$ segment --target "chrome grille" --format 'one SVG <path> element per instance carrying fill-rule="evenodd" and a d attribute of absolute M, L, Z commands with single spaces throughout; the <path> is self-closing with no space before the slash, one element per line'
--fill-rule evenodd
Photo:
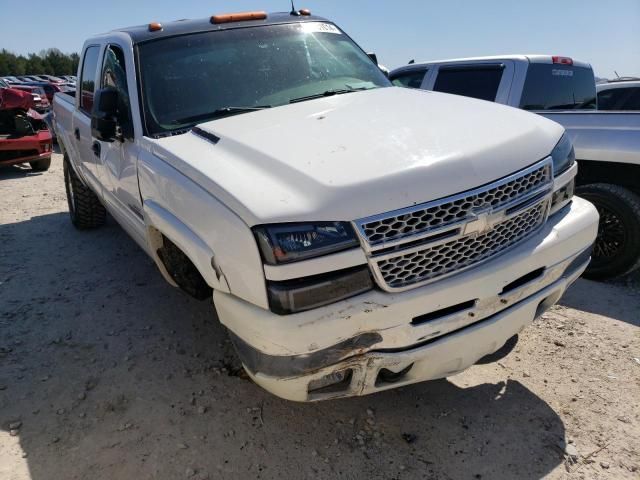
<path fill-rule="evenodd" d="M 458 196 L 454 199 L 437 202 L 433 202 L 422 208 L 418 206 L 408 212 L 403 210 L 394 216 L 393 212 L 388 216 L 364 223 L 360 226 L 361 230 L 369 244 L 373 245 L 432 230 L 469 218 L 473 217 L 474 211 L 497 208 L 538 189 L 542 186 L 549 183 L 552 177 L 551 165 L 547 163 L 543 165 L 536 165 L 533 170 L 515 177 L 511 176 L 501 182 Z"/>
<path fill-rule="evenodd" d="M 544 220 L 548 203 L 545 201 L 497 225 L 489 232 L 476 236 L 472 235 L 404 255 L 400 255 L 376 263 L 383 281 L 391 288 L 399 288 L 419 282 L 423 282 L 472 265 L 497 253 L 520 241 L 542 224 Z"/>
<path fill-rule="evenodd" d="M 492 257 L 529 237 L 545 223 L 548 214 L 553 183 L 552 162 L 550 157 L 528 168 L 488 185 L 456 195 L 431 202 L 355 221 L 356 226 L 373 272 L 379 285 L 387 291 L 400 291 L 416 287 L 468 268 Z"/>

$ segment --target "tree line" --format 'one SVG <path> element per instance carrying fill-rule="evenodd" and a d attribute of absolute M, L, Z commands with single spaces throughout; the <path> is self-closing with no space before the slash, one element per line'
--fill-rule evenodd
<path fill-rule="evenodd" d="M 79 55 L 76 53 L 66 54 L 55 48 L 51 48 L 41 51 L 39 54 L 31 53 L 27 55 L 17 55 L 5 49 L 0 50 L 0 76 L 10 76 L 34 74 L 65 75 L 75 75 L 79 64 Z"/>

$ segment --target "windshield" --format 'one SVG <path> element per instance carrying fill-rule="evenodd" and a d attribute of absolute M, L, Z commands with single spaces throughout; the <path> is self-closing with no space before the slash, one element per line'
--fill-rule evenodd
<path fill-rule="evenodd" d="M 189 127 L 197 123 L 233 114 L 250 112 L 260 108 L 275 107 L 320 96 L 390 86 L 390 82 L 365 53 L 346 35 L 333 24 L 321 22 L 302 22 L 290 24 L 230 29 L 168 38 L 142 44 L 137 48 L 145 121 L 148 134 L 155 135 Z"/>
<path fill-rule="evenodd" d="M 591 68 L 567 65 L 532 63 L 528 69 L 521 102 L 521 108 L 528 110 L 557 110 L 580 109 L 596 109 L 596 90 L 593 72 Z"/>

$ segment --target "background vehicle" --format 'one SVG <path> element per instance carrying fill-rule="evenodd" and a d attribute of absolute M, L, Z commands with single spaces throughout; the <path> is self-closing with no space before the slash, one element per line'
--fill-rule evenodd
<path fill-rule="evenodd" d="M 25 76 L 27 75 L 23 76 L 18 76 L 17 78 L 25 82 L 42 82 L 42 79 L 41 79 L 36 76 L 31 76 L 33 75 Z"/>
<path fill-rule="evenodd" d="M 2 82 L 0 86 L 0 165 L 4 166 L 29 162 L 33 170 L 40 171 L 48 170 L 51 161 L 52 137 L 45 123 L 40 115 L 31 109 L 33 105 L 33 99 L 30 92 L 9 88 Z"/>
<path fill-rule="evenodd" d="M 629 80 L 611 81 L 607 83 L 602 83 L 597 85 L 598 105 L 598 110 L 633 111 L 640 111 L 640 79 L 635 80 Z"/>
<path fill-rule="evenodd" d="M 50 110 L 51 106 L 44 90 L 40 87 L 22 84 L 15 85 L 10 85 L 10 88 L 18 90 L 25 91 L 31 93 L 33 98 L 34 104 L 33 108 L 40 113 L 45 113 Z"/>
<path fill-rule="evenodd" d="M 64 92 L 69 90 L 70 88 L 63 85 L 48 83 L 50 82 L 39 81 L 41 82 L 25 82 L 25 85 L 34 86 L 39 87 L 43 89 L 49 102 L 52 103 L 53 101 L 54 94 L 58 92 Z"/>
<path fill-rule="evenodd" d="M 197 298 L 213 298 L 220 321 L 226 326 L 244 367 L 257 384 L 286 399 L 305 401 L 366 394 L 454 374 L 493 353 L 560 298 L 564 291 L 586 269 L 597 228 L 597 211 L 588 201 L 572 197 L 571 186 L 576 170 L 571 143 L 560 125 L 524 112 L 466 98 L 393 88 L 375 62 L 333 23 L 304 11 L 275 14 L 252 12 L 123 29 L 88 39 L 82 52 L 78 95 L 55 94 L 54 123 L 65 158 L 65 174 L 71 222 L 80 229 L 100 227 L 108 211 L 154 260 L 167 280 Z"/>
<path fill-rule="evenodd" d="M 596 88 L 592 68 L 587 64 L 567 57 L 536 55 L 513 55 L 446 60 L 407 65 L 392 71 L 390 77 L 396 85 L 463 95 L 516 107 L 540 114 L 563 125 L 573 140 L 580 167 L 576 182 L 579 194 L 593 202 L 600 212 L 600 232 L 594 251 L 594 257 L 585 275 L 592 278 L 605 278 L 628 273 L 640 266 L 640 162 L 640 113 L 596 111 Z"/>
<path fill-rule="evenodd" d="M 23 81 L 14 76 L 6 76 L 1 79 L 10 84 L 19 84 L 23 83 Z"/>
<path fill-rule="evenodd" d="M 43 75 L 37 75 L 35 76 L 43 81 L 45 81 L 54 84 L 62 84 L 67 82 L 62 78 L 51 75 L 41 74 Z"/>

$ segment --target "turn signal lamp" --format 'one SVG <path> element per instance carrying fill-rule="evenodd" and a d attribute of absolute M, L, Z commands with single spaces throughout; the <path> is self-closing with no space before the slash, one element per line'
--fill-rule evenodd
<path fill-rule="evenodd" d="M 267 18 L 266 12 L 262 11 L 256 11 L 252 12 L 247 12 L 227 14 L 217 15 L 212 16 L 210 20 L 212 24 L 218 24 L 236 22 L 255 20 L 262 20 Z"/>
<path fill-rule="evenodd" d="M 299 11 L 300 15 L 305 16 L 309 16 L 311 15 L 311 11 L 309 9 L 305 8 Z"/>
<path fill-rule="evenodd" d="M 151 32 L 161 31 L 162 29 L 163 28 L 161 23 L 155 22 L 153 22 L 149 24 L 148 29 Z"/>

